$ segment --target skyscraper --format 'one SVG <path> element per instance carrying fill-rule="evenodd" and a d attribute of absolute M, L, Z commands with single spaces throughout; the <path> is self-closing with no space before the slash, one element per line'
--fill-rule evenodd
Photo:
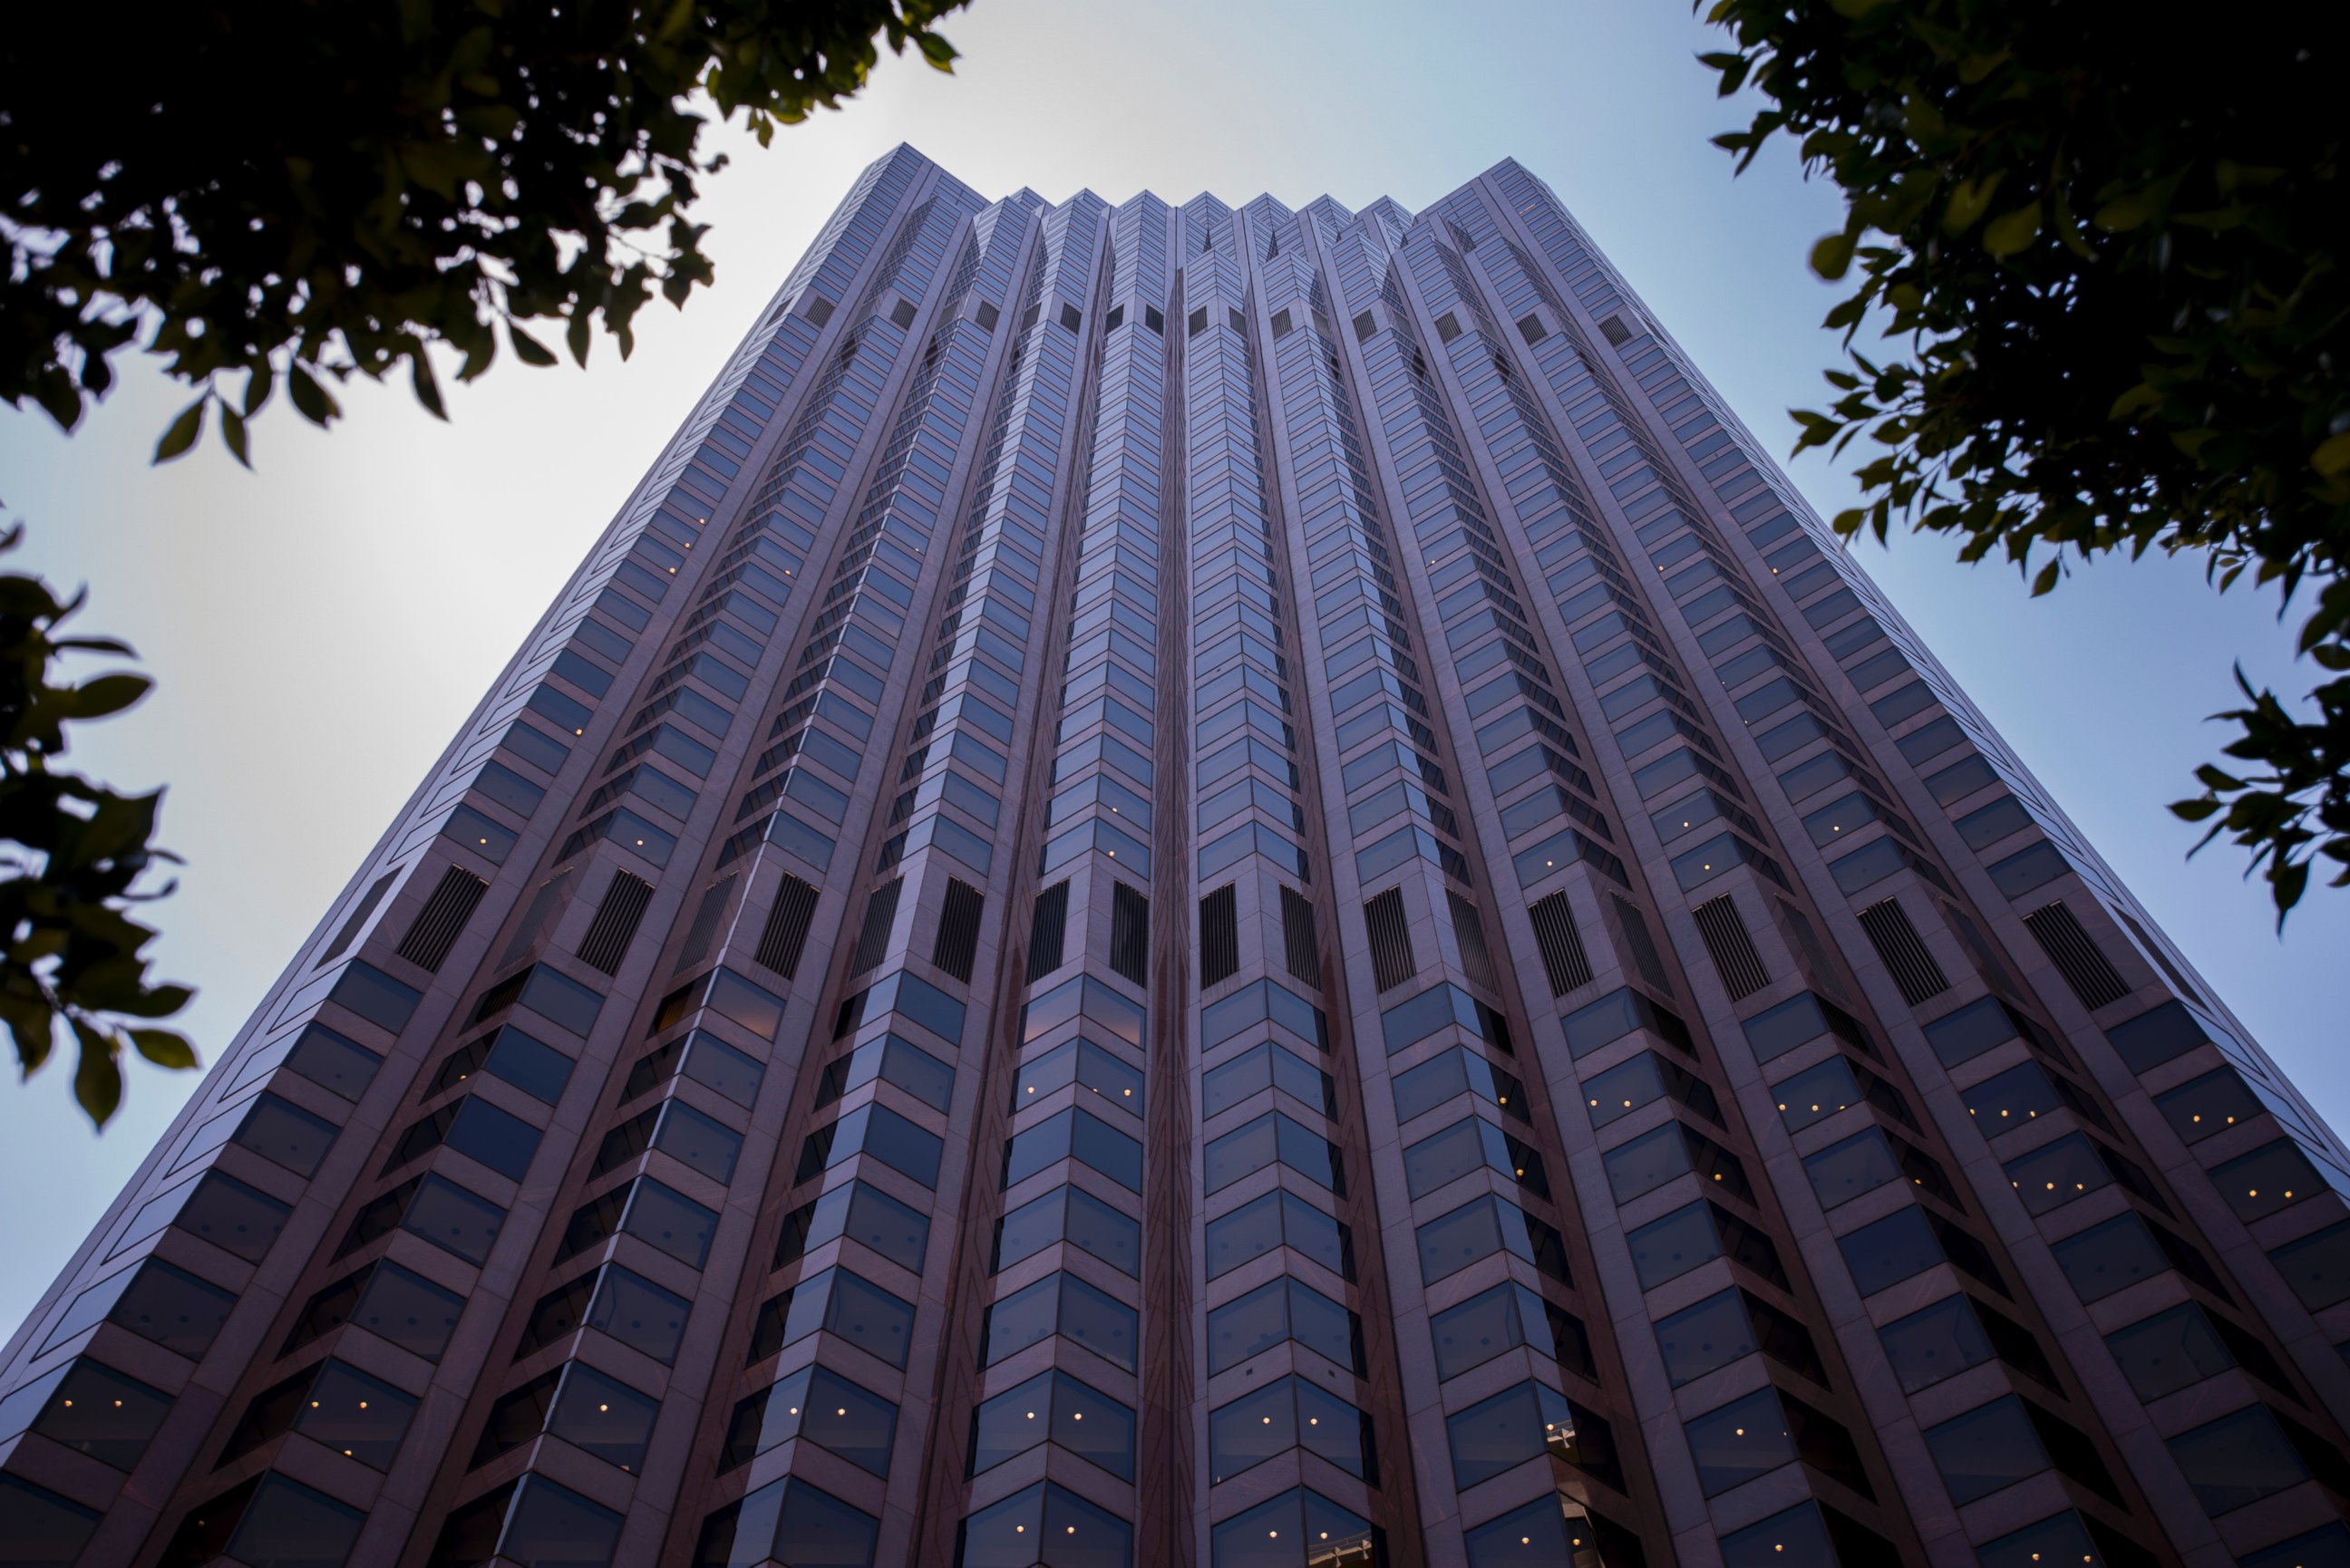
<path fill-rule="evenodd" d="M 0 1562 L 94 1565 L 842 1565 L 1586 1568 L 2350 1563 L 2348 1154 L 2162 936 L 1544 186 L 1507 161 L 1428 209 L 982 197 L 903 147 L 869 169 L 256 1013 L 0 1361 Z"/>

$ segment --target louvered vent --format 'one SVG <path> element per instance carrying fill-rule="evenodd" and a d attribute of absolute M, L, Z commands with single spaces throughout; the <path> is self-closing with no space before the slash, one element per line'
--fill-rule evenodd
<path fill-rule="evenodd" d="M 1554 893 L 1530 906 L 1528 911 L 1554 996 L 1562 996 L 1593 980 L 1593 971 L 1565 894 Z"/>
<path fill-rule="evenodd" d="M 1815 929 L 1804 912 L 1791 903 L 1781 900 L 1773 907 L 1783 928 L 1801 954 L 1814 987 L 1840 995 L 1843 990 L 1837 978 L 1837 972 Z"/>
<path fill-rule="evenodd" d="M 1293 976 L 1312 982 L 1319 982 L 1320 961 L 1312 902 L 1285 885 L 1281 890 L 1286 966 Z"/>
<path fill-rule="evenodd" d="M 1239 960 L 1235 885 L 1230 884 L 1211 892 L 1200 900 L 1201 983 L 1203 990 L 1231 977 L 1238 971 Z"/>
<path fill-rule="evenodd" d="M 485 881 L 470 872 L 452 865 L 446 870 L 397 947 L 398 955 L 429 971 L 437 971 L 488 888 Z"/>
<path fill-rule="evenodd" d="M 972 977 L 985 898 L 983 893 L 957 878 L 950 877 L 941 906 L 941 917 L 931 958 L 934 966 L 967 984 Z"/>
<path fill-rule="evenodd" d="M 795 977 L 819 897 L 816 888 L 798 877 L 786 874 L 779 886 L 775 903 L 768 914 L 754 957 L 758 963 L 787 980 Z"/>
<path fill-rule="evenodd" d="M 879 964 L 885 955 L 902 888 L 902 877 L 880 886 L 869 896 L 848 972 L 851 977 L 866 972 Z"/>
<path fill-rule="evenodd" d="M 1639 909 L 1619 895 L 1611 894 L 1610 898 L 1626 947 L 1640 977 L 1654 988 L 1669 996 L 1674 992 L 1660 953 Z"/>
<path fill-rule="evenodd" d="M 339 957 L 348 949 L 400 875 L 401 868 L 396 867 L 382 874 L 368 889 L 314 967 L 321 967 Z"/>
<path fill-rule="evenodd" d="M 1418 970 L 1411 946 L 1400 888 L 1388 889 L 1364 903 L 1364 916 L 1373 965 L 1376 989 L 1384 992 L 1410 979 Z"/>
<path fill-rule="evenodd" d="M 1149 900 L 1143 894 L 1122 883 L 1114 883 L 1109 961 L 1114 971 L 1141 986 L 1148 984 L 1149 944 Z"/>
<path fill-rule="evenodd" d="M 1734 1002 L 1765 987 L 1771 980 L 1731 896 L 1725 893 L 1698 907 L 1693 912 L 1700 936 L 1731 999 Z"/>
<path fill-rule="evenodd" d="M 1947 924 L 1957 932 L 1976 961 L 1984 977 L 1993 988 L 2011 997 L 2020 996 L 2019 988 L 2001 954 L 1970 916 L 1953 906 L 1945 904 L 1941 908 Z"/>
<path fill-rule="evenodd" d="M 1950 984 L 1898 898 L 1888 898 L 1859 911 L 1858 920 L 1882 961 L 1890 971 L 1906 1002 L 1914 1006 L 1949 989 Z"/>
<path fill-rule="evenodd" d="M 2060 899 L 2025 916 L 2023 921 L 2085 1008 L 2094 1011 L 2129 995 L 2129 989 L 2068 907 Z"/>
<path fill-rule="evenodd" d="M 635 935 L 653 890 L 650 884 L 625 871 L 616 871 L 577 951 L 583 961 L 607 974 L 615 973 L 629 942 Z"/>
<path fill-rule="evenodd" d="M 1026 974 L 1026 979 L 1032 982 L 1063 964 L 1070 883 L 1066 879 L 1039 891 L 1035 902 Z"/>
<path fill-rule="evenodd" d="M 2181 996 L 2199 1002 L 2206 1001 L 2200 992 L 2170 957 L 2163 945 L 2150 935 L 2145 927 L 2127 912 L 2116 910 L 2116 915 L 2142 949 L 2158 965 Z"/>
<path fill-rule="evenodd" d="M 731 874 L 706 888 L 691 924 L 672 973 L 680 973 L 702 962 L 709 954 L 714 943 L 737 879 L 737 874 Z"/>
<path fill-rule="evenodd" d="M 1457 893 L 1447 888 L 1447 898 L 1463 971 L 1471 982 L 1498 992 L 1500 986 L 1477 908 Z"/>

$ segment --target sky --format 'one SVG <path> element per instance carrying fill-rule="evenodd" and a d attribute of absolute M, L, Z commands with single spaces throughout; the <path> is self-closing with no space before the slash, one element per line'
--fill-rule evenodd
<path fill-rule="evenodd" d="M 1783 452 L 1794 442 L 1788 408 L 1818 406 L 1837 344 L 1818 324 L 1838 294 L 1806 270 L 1811 243 L 1842 223 L 1841 198 L 1778 148 L 1740 178 L 1709 137 L 1743 125 L 1752 103 L 1720 100 L 1697 53 L 1725 45 L 1681 5 L 1605 1 L 1192 0 L 982 0 L 942 27 L 964 56 L 952 77 L 888 58 L 860 99 L 758 146 L 739 131 L 719 140 L 736 155 L 696 208 L 718 277 L 681 312 L 648 306 L 628 362 L 600 340 L 586 370 L 499 364 L 482 383 L 448 389 L 449 422 L 423 414 L 403 388 L 351 387 L 333 432 L 314 431 L 280 402 L 255 423 L 251 473 L 216 445 L 159 469 L 147 459 L 186 393 L 133 358 L 118 360 L 121 384 L 69 439 L 37 412 L 0 410 L 0 497 L 31 532 L 7 566 L 92 589 L 79 629 L 130 638 L 159 686 L 142 706 L 90 732 L 71 760 L 120 788 L 169 787 L 160 840 L 186 857 L 178 892 L 151 908 L 158 973 L 199 988 L 182 1022 L 208 1062 L 227 1044 L 764 306 L 862 167 L 907 140 L 983 193 L 1218 195 L 1236 205 L 1266 192 L 1295 207 L 1326 192 L 1356 208 L 1384 193 L 1416 211 L 1507 156 L 1549 182 L 1758 436 Z M 2309 683 L 2269 600 L 2212 594 L 2192 563 L 2100 564 L 2033 601 L 2011 567 L 1958 566 L 1947 541 L 1902 538 L 1855 547 L 1869 572 L 2204 975 L 2334 1125 L 2350 1127 L 2350 1059 L 2325 1045 L 2350 1004 L 2350 891 L 2314 890 L 2279 939 L 2264 890 L 2224 844 L 2186 859 L 2196 833 L 2164 812 L 2225 736 L 2202 717 L 2231 703 L 2230 661 L 2287 691 Z M 0 1338 L 27 1312 L 196 1085 L 196 1077 L 133 1065 L 123 1109 L 101 1136 L 70 1105 L 68 1061 L 0 1094 L 0 1189 L 17 1197 L 0 1219 Z M 1856 499 L 1844 467 L 1814 452 L 1789 466 L 1814 506 L 1830 516 Z"/>

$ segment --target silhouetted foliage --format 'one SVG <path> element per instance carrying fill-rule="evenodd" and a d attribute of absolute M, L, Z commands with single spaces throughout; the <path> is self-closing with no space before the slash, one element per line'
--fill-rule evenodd
<path fill-rule="evenodd" d="M 1718 0 L 1707 14 L 1735 35 L 1736 49 L 1704 56 L 1726 95 L 1750 86 L 1769 100 L 1747 129 L 1715 139 L 1746 166 L 1775 134 L 1798 138 L 1806 169 L 1835 180 L 1847 196 L 1847 223 L 1813 250 L 1814 271 L 1859 285 L 1826 318 L 1845 332 L 1850 367 L 1826 372 L 1840 396 L 1823 411 L 1799 411 L 1800 449 L 1866 440 L 1863 506 L 1835 520 L 1846 535 L 1906 526 L 1957 535 L 1967 562 L 2002 553 L 2046 594 L 2076 559 L 2153 549 L 2201 556 L 2214 586 L 2270 585 L 2303 620 L 2298 646 L 2325 672 L 2350 671 L 2350 397 L 2345 397 L 2350 285 L 2342 269 L 2342 29 L 2315 11 L 2256 5 L 2178 25 L 2109 0 Z M 2270 884 L 2281 920 L 2303 892 L 2314 857 L 2350 863 L 2350 679 L 2316 681 L 2307 716 L 2246 686 L 2247 706 L 2214 716 L 2241 732 L 2224 752 L 2250 768 L 2198 770 L 2207 793 L 2171 810 L 2235 837 Z M 1865 324 L 1886 326 L 1886 347 L 1864 354 L 1854 340 Z"/>

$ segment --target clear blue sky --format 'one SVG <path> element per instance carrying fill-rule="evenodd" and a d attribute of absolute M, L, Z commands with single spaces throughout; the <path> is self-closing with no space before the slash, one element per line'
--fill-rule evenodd
<path fill-rule="evenodd" d="M 599 342 L 589 371 L 501 364 L 484 384 L 452 392 L 449 425 L 420 413 L 403 389 L 352 389 L 346 425 L 318 436 L 281 405 L 257 424 L 253 475 L 214 448 L 159 471 L 145 457 L 184 396 L 135 363 L 109 403 L 67 441 L 40 414 L 0 412 L 0 494 L 34 529 L 20 561 L 95 591 L 87 628 L 132 634 L 161 687 L 141 709 L 106 726 L 77 759 L 125 788 L 170 784 L 162 840 L 187 857 L 181 892 L 158 908 L 161 971 L 201 988 L 185 1021 L 208 1058 L 228 1041 L 867 161 L 908 140 L 984 193 L 1194 194 L 1366 202 L 1383 192 L 1415 210 L 1507 155 L 1552 183 L 1752 427 L 1782 450 L 1794 441 L 1786 408 L 1816 404 L 1835 340 L 1816 325 L 1835 296 L 1804 269 L 1809 244 L 1842 216 L 1832 188 L 1805 184 L 1783 151 L 1737 179 L 1708 137 L 1744 121 L 1691 57 L 1720 43 L 1679 5 L 1591 0 L 1450 5 L 983 0 L 945 29 L 966 57 L 954 78 L 889 61 L 862 99 L 758 148 L 746 138 L 700 207 L 719 280 L 680 314 L 650 306 L 629 364 Z M 2102 566 L 2034 602 L 2004 567 L 1960 568 L 1939 541 L 1860 547 L 1870 571 L 2210 980 L 2337 1126 L 2350 1105 L 2350 1064 L 2324 1045 L 2350 1003 L 2350 893 L 2315 892 L 2279 941 L 2260 886 L 2243 884 L 2225 846 L 2186 863 L 2192 833 L 2162 812 L 2221 735 L 2199 720 L 2230 701 L 2229 661 L 2301 689 L 2271 603 L 2210 595 L 2192 567 Z M 69 1106 L 66 1064 L 21 1090 L 0 1086 L 0 1189 L 7 1192 L 0 1335 L 27 1309 L 194 1085 L 192 1077 L 134 1069 L 124 1112 L 100 1138 Z M 1794 473 L 1824 514 L 1851 504 L 1840 468 L 1812 456 Z"/>

